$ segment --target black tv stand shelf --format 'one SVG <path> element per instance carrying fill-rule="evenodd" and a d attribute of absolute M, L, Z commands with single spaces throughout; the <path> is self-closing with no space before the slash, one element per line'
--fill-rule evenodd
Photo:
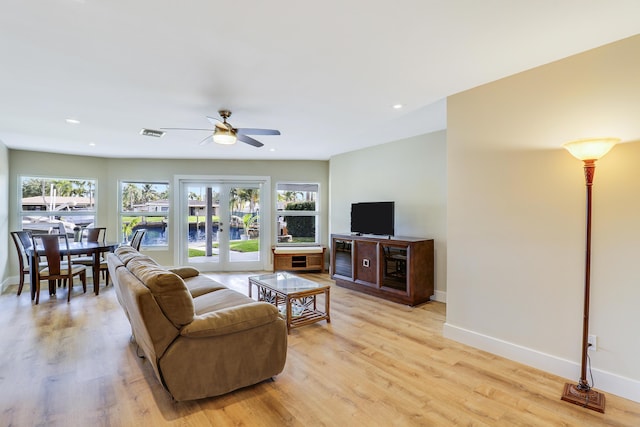
<path fill-rule="evenodd" d="M 429 301 L 434 292 L 434 243 L 432 239 L 406 237 L 345 234 L 332 234 L 331 241 L 330 274 L 337 285 L 412 306 Z"/>

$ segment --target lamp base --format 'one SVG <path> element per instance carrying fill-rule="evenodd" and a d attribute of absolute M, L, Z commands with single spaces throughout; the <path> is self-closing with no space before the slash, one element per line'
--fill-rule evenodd
<path fill-rule="evenodd" d="M 592 389 L 581 390 L 578 385 L 566 383 L 565 385 L 563 394 L 561 398 L 563 400 L 601 413 L 605 413 L 605 395 Z"/>

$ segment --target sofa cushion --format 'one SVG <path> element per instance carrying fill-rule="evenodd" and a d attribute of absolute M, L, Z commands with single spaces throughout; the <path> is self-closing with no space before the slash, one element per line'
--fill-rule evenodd
<path fill-rule="evenodd" d="M 196 315 L 202 315 L 206 313 L 223 309 L 255 302 L 254 300 L 236 291 L 229 289 L 224 289 L 204 294 L 193 299 L 194 306 Z"/>
<path fill-rule="evenodd" d="M 325 250 L 325 248 L 321 246 L 282 246 L 273 248 L 273 254 L 301 254 L 314 253 L 318 253 L 322 254 Z"/>
<path fill-rule="evenodd" d="M 195 316 L 193 322 L 181 329 L 180 334 L 187 337 L 198 338 L 226 335 L 240 332 L 275 322 L 280 318 L 279 312 L 274 305 L 264 302 L 254 301 L 250 303 L 209 312 L 202 315 Z"/>
<path fill-rule="evenodd" d="M 186 285 L 193 298 L 195 298 L 205 294 L 223 289 L 227 289 L 225 286 L 217 282 L 206 276 L 200 275 L 184 279 Z"/>
<path fill-rule="evenodd" d="M 132 259 L 127 265 L 127 269 L 139 279 L 152 293 L 165 316 L 179 329 L 192 321 L 195 313 L 193 300 L 189 291 L 183 280 L 177 275 L 155 264 L 151 264 L 145 259 Z"/>

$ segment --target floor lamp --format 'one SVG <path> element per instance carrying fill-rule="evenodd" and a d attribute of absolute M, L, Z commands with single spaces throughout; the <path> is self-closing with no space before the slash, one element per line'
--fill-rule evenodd
<path fill-rule="evenodd" d="M 567 143 L 563 146 L 575 157 L 584 162 L 584 167 L 586 186 L 586 251 L 585 274 L 584 307 L 581 366 L 581 375 L 578 384 L 565 383 L 562 400 L 569 402 L 603 413 L 605 408 L 605 395 L 592 389 L 587 379 L 587 363 L 589 316 L 590 286 L 591 231 L 592 189 L 596 161 L 608 153 L 619 140 L 615 138 L 599 138 L 597 139 L 583 139 Z"/>

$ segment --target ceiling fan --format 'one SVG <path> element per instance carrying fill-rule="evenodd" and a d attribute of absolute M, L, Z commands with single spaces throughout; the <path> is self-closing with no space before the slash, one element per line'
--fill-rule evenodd
<path fill-rule="evenodd" d="M 206 116 L 207 119 L 214 125 L 214 129 L 180 128 L 160 128 L 163 130 L 186 130 L 209 131 L 213 133 L 201 141 L 199 145 L 204 145 L 208 143 L 212 140 L 218 144 L 229 145 L 235 144 L 237 140 L 246 143 L 255 147 L 262 147 L 264 144 L 247 135 L 281 135 L 280 131 L 271 129 L 247 128 L 235 128 L 226 120 L 233 114 L 228 110 L 220 110 L 219 113 L 222 119 Z"/>

